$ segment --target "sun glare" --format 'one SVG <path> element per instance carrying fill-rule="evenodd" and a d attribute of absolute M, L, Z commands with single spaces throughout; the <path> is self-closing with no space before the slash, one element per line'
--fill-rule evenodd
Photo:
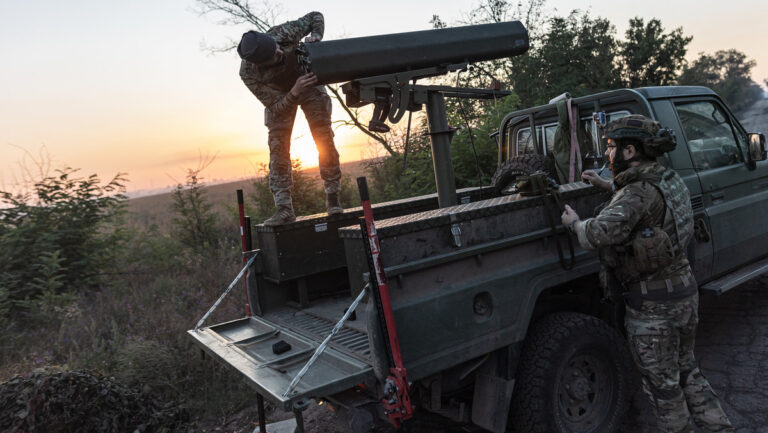
<path fill-rule="evenodd" d="M 318 167 L 318 154 L 315 143 L 308 125 L 300 109 L 297 114 L 291 139 L 291 159 L 300 159 L 303 168 Z"/>
<path fill-rule="evenodd" d="M 302 167 L 307 168 L 318 166 L 318 153 L 312 135 L 308 131 L 304 134 L 294 134 L 291 141 L 291 158 L 300 160 L 302 164 Z"/>

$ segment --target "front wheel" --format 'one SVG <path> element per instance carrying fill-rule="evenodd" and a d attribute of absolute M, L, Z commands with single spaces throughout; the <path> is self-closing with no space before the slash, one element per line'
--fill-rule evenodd
<path fill-rule="evenodd" d="M 532 326 L 525 341 L 518 371 L 516 389 L 512 400 L 510 424 L 516 432 L 545 433 L 610 433 L 617 429 L 630 405 L 634 389 L 632 360 L 626 344 L 622 337 L 606 323 L 594 317 L 578 313 L 557 313 L 545 317 Z"/>

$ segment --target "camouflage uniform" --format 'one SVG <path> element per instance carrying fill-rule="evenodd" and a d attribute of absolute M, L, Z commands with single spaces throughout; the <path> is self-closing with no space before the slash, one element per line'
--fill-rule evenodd
<path fill-rule="evenodd" d="M 599 251 L 605 274 L 617 279 L 621 286 L 605 287 L 608 297 L 616 297 L 616 290 L 622 292 L 626 302 L 625 326 L 634 360 L 642 376 L 644 390 L 656 412 L 659 431 L 665 432 L 693 432 L 691 417 L 697 426 L 708 432 L 734 432 L 732 427 L 707 379 L 703 376 L 694 359 L 695 332 L 698 321 L 698 291 L 684 250 L 693 233 L 693 221 L 688 190 L 679 175 L 655 162 L 645 162 L 621 172 L 614 181 L 619 190 L 599 215 L 575 225 L 575 231 L 582 247 Z M 654 267 L 642 262 L 653 261 L 632 249 L 634 239 L 644 239 L 654 226 L 663 230 L 671 242 L 668 260 L 659 260 Z M 665 282 L 663 289 L 649 289 L 661 281 Z"/>
<path fill-rule="evenodd" d="M 277 206 L 291 204 L 290 192 L 292 185 L 290 151 L 290 142 L 297 106 L 301 106 L 318 149 L 320 173 L 323 180 L 326 193 L 335 195 L 340 189 L 339 180 L 341 176 L 338 153 L 335 149 L 331 124 L 331 101 L 323 86 L 318 86 L 304 92 L 298 99 L 289 93 L 297 78 L 302 75 L 296 61 L 295 50 L 302 38 L 308 34 L 319 39 L 323 38 L 324 22 L 322 14 L 318 12 L 311 12 L 297 20 L 288 22 L 271 28 L 266 33 L 274 38 L 277 44 L 285 53 L 285 60 L 277 65 L 259 66 L 245 60 L 241 62 L 240 75 L 244 83 L 265 107 L 265 124 L 269 129 L 268 143 L 270 151 L 269 184 Z"/>

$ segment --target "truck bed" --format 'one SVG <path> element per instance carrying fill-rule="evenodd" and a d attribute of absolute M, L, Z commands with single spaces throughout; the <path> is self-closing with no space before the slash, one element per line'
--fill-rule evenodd
<path fill-rule="evenodd" d="M 353 300 L 350 296 L 319 300 L 311 306 L 304 309 L 288 306 L 265 314 L 264 319 L 304 336 L 314 341 L 322 341 L 330 332 Z M 361 303 L 357 308 L 355 320 L 347 320 L 344 326 L 330 342 L 330 346 L 342 352 L 367 363 L 371 363 L 369 343 L 367 333 L 365 305 Z"/>

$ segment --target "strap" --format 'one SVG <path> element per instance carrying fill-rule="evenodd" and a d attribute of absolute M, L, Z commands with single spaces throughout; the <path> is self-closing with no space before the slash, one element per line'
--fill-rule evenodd
<path fill-rule="evenodd" d="M 557 231 L 557 226 L 553 217 L 552 203 L 545 196 L 544 200 L 545 208 L 545 212 L 549 221 L 552 232 L 556 245 L 559 259 L 561 266 L 564 270 L 570 270 L 574 267 L 575 261 L 575 254 L 572 236 L 570 232 L 566 229 L 566 234 L 570 255 L 570 262 L 566 264 L 562 246 Z M 538 187 L 545 191 L 548 191 L 547 196 L 551 197 L 552 201 L 562 214 L 565 209 L 559 191 L 555 188 L 551 188 L 547 185 L 545 177 L 534 177 L 534 182 L 539 183 Z"/>
<path fill-rule="evenodd" d="M 570 141 L 571 145 L 570 154 L 569 183 L 576 182 L 576 168 L 581 173 L 581 158 L 580 149 L 577 136 L 578 107 L 572 107 L 572 100 L 570 97 L 566 102 L 569 119 L 570 131 Z"/>

